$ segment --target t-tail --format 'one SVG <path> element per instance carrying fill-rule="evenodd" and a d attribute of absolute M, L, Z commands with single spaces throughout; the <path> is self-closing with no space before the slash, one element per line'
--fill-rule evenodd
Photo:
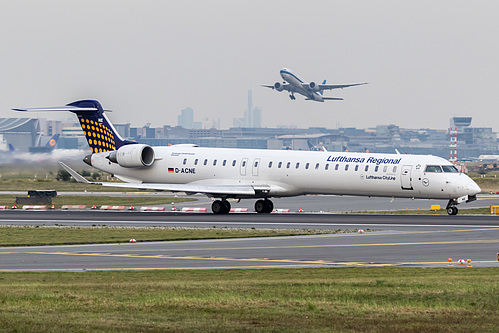
<path fill-rule="evenodd" d="M 95 100 L 81 100 L 66 105 L 62 107 L 36 108 L 19 108 L 13 110 L 20 111 L 29 111 L 33 112 L 48 111 L 69 111 L 74 113 L 77 115 L 79 122 L 90 148 L 93 153 L 103 152 L 116 150 L 124 145 L 135 144 L 136 142 L 123 139 L 116 130 L 105 114 L 101 104 Z"/>

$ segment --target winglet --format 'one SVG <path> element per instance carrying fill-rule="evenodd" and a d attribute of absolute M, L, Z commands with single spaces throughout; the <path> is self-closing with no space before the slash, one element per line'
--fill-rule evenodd
<path fill-rule="evenodd" d="M 61 167 L 71 174 L 71 175 L 77 182 L 91 184 L 95 184 L 90 182 L 89 181 L 75 171 L 64 163 L 60 161 L 58 162 Z"/>

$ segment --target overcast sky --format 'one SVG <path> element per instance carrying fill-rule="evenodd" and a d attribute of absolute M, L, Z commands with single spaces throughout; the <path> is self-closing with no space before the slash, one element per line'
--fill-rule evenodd
<path fill-rule="evenodd" d="M 331 128 L 351 126 L 364 128 L 393 123 L 408 128 L 447 128 L 451 116 L 472 116 L 474 127 L 492 127 L 499 132 L 499 18 L 499 1 L 400 1 L 351 1 L 259 1 L 204 1 L 146 1 L 98 1 L 10 0 L 0 3 L 1 54 L 0 69 L 0 117 L 15 117 L 20 115 L 9 110 L 14 107 L 59 106 L 80 99 L 96 99 L 114 112 L 109 117 L 116 123 L 132 122 L 133 126 L 175 124 L 181 109 L 192 106 L 196 120 L 220 118 L 222 128 L 231 127 L 233 117 L 241 117 L 246 109 L 248 89 L 253 89 L 253 103 L 262 108 L 263 126 L 323 126 Z M 327 96 L 343 97 L 345 101 L 311 102 L 299 96 L 292 102 L 285 92 L 280 93 L 258 86 L 280 81 L 279 70 L 283 67 L 291 68 L 306 80 L 333 83 L 369 82 L 369 85 L 326 92 Z M 42 116 L 56 118 L 53 112 Z"/>

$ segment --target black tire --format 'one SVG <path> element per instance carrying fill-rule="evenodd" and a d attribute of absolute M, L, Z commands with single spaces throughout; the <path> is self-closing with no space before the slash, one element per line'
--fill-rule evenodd
<path fill-rule="evenodd" d="M 257 200 L 254 207 L 256 212 L 260 214 L 263 213 L 265 213 L 266 205 L 264 200 Z"/>
<path fill-rule="evenodd" d="M 457 215 L 458 211 L 458 208 L 456 206 L 452 206 L 448 208 L 447 211 L 448 215 Z"/>
<path fill-rule="evenodd" d="M 212 203 L 212 212 L 215 214 L 224 214 L 228 213 L 228 211 L 226 206 L 221 200 L 217 200 Z"/>
<path fill-rule="evenodd" d="M 265 213 L 271 213 L 273 211 L 274 207 L 274 205 L 272 201 L 270 200 L 264 200 L 265 206 L 266 206 L 265 209 Z"/>

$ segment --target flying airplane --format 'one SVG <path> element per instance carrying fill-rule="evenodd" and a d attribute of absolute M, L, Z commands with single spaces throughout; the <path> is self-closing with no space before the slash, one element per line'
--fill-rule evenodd
<path fill-rule="evenodd" d="M 348 87 L 367 84 L 368 83 L 345 84 L 326 84 L 326 79 L 320 84 L 312 81 L 307 83 L 289 68 L 283 68 L 279 71 L 284 82 L 277 82 L 273 85 L 261 85 L 264 87 L 274 89 L 280 92 L 284 90 L 289 91 L 291 100 L 296 100 L 294 93 L 298 93 L 304 96 L 306 100 L 310 100 L 319 102 L 323 102 L 326 100 L 343 100 L 343 98 L 325 97 L 323 95 L 323 90 L 342 89 Z"/>
<path fill-rule="evenodd" d="M 103 186 L 183 192 L 188 194 L 201 193 L 218 199 L 212 203 L 212 210 L 216 215 L 229 213 L 231 206 L 227 199 L 257 199 L 254 207 L 257 213 L 271 213 L 274 205 L 270 199 L 274 197 L 298 196 L 308 194 L 325 194 L 408 198 L 447 199 L 448 203 L 446 208 L 449 215 L 458 214 L 457 204 L 476 200 L 476 196 L 481 190 L 474 181 L 445 159 L 429 155 L 414 155 L 308 151 L 289 151 L 246 149 L 207 148 L 189 144 L 155 147 L 123 139 L 116 131 L 99 102 L 94 100 L 80 100 L 62 107 L 13 109 L 17 111 L 69 111 L 76 114 L 92 153 L 84 157 L 83 161 L 92 167 L 112 174 L 125 182 L 91 182 Z M 91 183 L 62 162 L 62 166 L 79 182 Z"/>

